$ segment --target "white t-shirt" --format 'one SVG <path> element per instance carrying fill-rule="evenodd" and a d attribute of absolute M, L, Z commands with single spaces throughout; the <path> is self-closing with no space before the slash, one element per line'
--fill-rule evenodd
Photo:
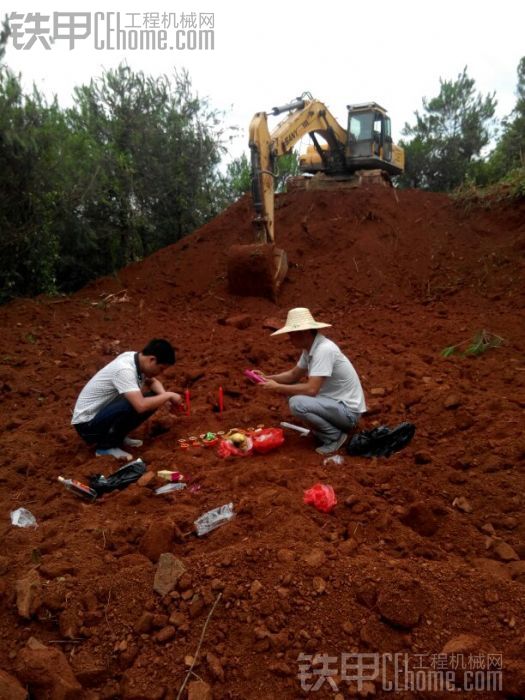
<path fill-rule="evenodd" d="M 128 392 L 140 391 L 144 380 L 137 370 L 133 350 L 121 354 L 95 374 L 83 388 L 76 402 L 71 423 L 76 424 L 88 422 L 93 419 L 102 408 L 119 396 Z"/>
<path fill-rule="evenodd" d="M 304 349 L 297 364 L 301 368 L 307 370 L 309 376 L 320 377 L 326 377 L 317 396 L 319 397 L 330 398 L 343 403 L 356 413 L 362 413 L 367 410 L 363 390 L 358 375 L 352 364 L 335 343 L 318 332 L 309 352 Z"/>

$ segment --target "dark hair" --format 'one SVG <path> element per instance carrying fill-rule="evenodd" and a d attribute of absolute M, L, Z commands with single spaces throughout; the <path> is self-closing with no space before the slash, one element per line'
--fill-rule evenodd
<path fill-rule="evenodd" d="M 140 353 L 145 356 L 154 356 L 156 359 L 158 364 L 169 365 L 173 365 L 175 362 L 175 351 L 170 342 L 164 339 L 151 339 Z"/>

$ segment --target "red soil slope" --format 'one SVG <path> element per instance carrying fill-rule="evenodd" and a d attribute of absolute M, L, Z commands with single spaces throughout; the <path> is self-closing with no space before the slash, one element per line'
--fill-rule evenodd
<path fill-rule="evenodd" d="M 525 204 L 464 212 L 445 196 L 375 187 L 341 192 L 295 192 L 279 197 L 276 224 L 279 243 L 289 253 L 290 273 L 277 306 L 263 299 L 235 298 L 226 293 L 226 251 L 233 242 L 251 241 L 249 200 L 245 198 L 188 238 L 69 297 L 20 300 L 0 309 L 0 390 L 2 394 L 0 504 L 0 698 L 22 697 L 16 678 L 36 698 L 138 699 L 176 698 L 214 601 L 222 593 L 206 631 L 194 673 L 211 687 L 213 698 L 307 698 L 299 677 L 299 654 L 330 654 L 333 680 L 323 682 L 315 698 L 387 696 L 381 677 L 358 690 L 341 668 L 341 654 L 403 652 L 429 666 L 449 643 L 466 658 L 503 654 L 503 691 L 456 692 L 456 697 L 525 697 L 525 499 L 523 267 Z M 271 371 L 292 366 L 297 356 L 285 338 L 270 338 L 265 319 L 285 320 L 287 308 L 307 305 L 319 319 L 334 324 L 327 334 L 348 354 L 362 378 L 370 410 L 361 428 L 410 420 L 418 427 L 412 445 L 388 459 L 349 458 L 342 465 L 324 464 L 309 439 L 288 433 L 280 450 L 260 457 L 222 460 L 210 448 L 178 449 L 178 438 L 231 427 L 270 426 L 289 418 L 286 402 L 247 383 L 241 371 L 248 366 Z M 115 470 L 115 460 L 94 457 L 68 424 L 76 395 L 90 376 L 122 350 L 140 349 L 149 338 L 163 336 L 173 340 L 179 360 L 163 382 L 174 390 L 192 389 L 192 416 L 175 417 L 161 410 L 141 432 L 146 444 L 133 454 L 142 457 L 151 471 L 174 468 L 191 475 L 201 490 L 156 497 L 154 480 L 86 505 L 55 481 L 60 474 L 85 480 L 89 474 Z M 175 591 L 161 598 L 152 588 L 158 556 L 171 551 L 187 568 Z M 504 345 L 476 357 L 441 357 L 442 348 L 470 339 L 481 329 L 505 338 Z M 203 539 L 190 535 L 195 517 L 232 500 L 237 517 Z M 303 504 L 303 491 L 318 481 L 333 485 L 339 503 L 329 516 Z M 24 505 L 39 521 L 35 531 L 11 527 L 8 513 Z M 224 320 L 246 313 L 252 321 L 242 330 Z M 395 697 L 441 697 L 408 688 Z M 224 415 L 215 411 L 219 385 L 225 389 Z M 468 513 L 452 504 L 459 496 L 466 499 Z M 29 612 L 23 617 L 23 594 L 29 595 Z M 209 697 L 193 685 L 191 698 Z"/>

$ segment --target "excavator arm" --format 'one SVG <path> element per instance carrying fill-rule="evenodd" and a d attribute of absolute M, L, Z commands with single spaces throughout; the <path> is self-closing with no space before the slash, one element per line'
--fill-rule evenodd
<path fill-rule="evenodd" d="M 271 114 L 275 115 L 290 110 L 290 114 L 281 122 L 271 134 L 268 129 L 267 116 L 265 112 L 256 113 L 250 124 L 249 133 L 249 143 L 251 154 L 252 184 L 252 193 L 255 212 L 254 223 L 257 241 L 261 243 L 274 242 L 274 168 L 275 158 L 290 152 L 294 146 L 304 135 L 318 133 L 329 144 L 329 152 L 332 163 L 328 164 L 328 169 L 342 169 L 344 165 L 344 152 L 347 134 L 323 103 L 313 99 L 307 100 L 300 98 L 295 101 L 281 107 L 273 108 Z M 327 152 L 317 148 L 321 158 L 328 158 Z"/>

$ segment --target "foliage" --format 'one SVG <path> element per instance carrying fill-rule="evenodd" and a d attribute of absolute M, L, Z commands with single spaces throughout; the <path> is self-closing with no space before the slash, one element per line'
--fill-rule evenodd
<path fill-rule="evenodd" d="M 2 28 L 0 32 L 0 64 L 4 57 L 6 49 L 6 45 L 11 32 L 10 33 L 10 28 L 7 19 L 2 22 Z"/>
<path fill-rule="evenodd" d="M 50 292 L 55 289 L 55 269 L 59 253 L 59 241 L 51 223 L 54 203 L 54 187 L 49 169 L 53 160 L 53 132 L 60 117 L 55 103 L 46 105 L 36 90 L 28 97 L 23 96 L 19 78 L 11 73 L 6 67 L 0 67 L 0 161 L 3 167 L 0 173 L 0 228 L 2 235 L 0 242 L 0 269 L 2 273 L 0 287 L 0 299 L 21 293 L 34 294 L 43 291 Z"/>
<path fill-rule="evenodd" d="M 503 201 L 509 201 L 525 198 L 525 166 L 511 171 L 497 182 L 483 187 L 476 186 L 473 182 L 467 182 L 453 193 L 452 196 L 456 203 L 468 211 L 477 206 L 489 208 Z"/>
<path fill-rule="evenodd" d="M 189 76 L 184 72 L 153 79 L 122 65 L 75 90 L 75 102 L 71 109 L 61 110 L 55 100 L 49 105 L 35 88 L 31 96 L 23 95 L 19 77 L 0 66 L 0 158 L 3 166 L 0 176 L 0 243 L 0 301 L 20 295 L 73 290 L 97 276 L 113 273 L 119 268 L 181 238 L 216 214 L 229 201 L 217 168 L 223 151 L 218 113 L 193 93 Z"/>
<path fill-rule="evenodd" d="M 251 167 L 245 152 L 241 156 L 231 161 L 227 167 L 227 175 L 226 179 L 230 190 L 231 198 L 235 200 L 251 190 Z"/>
<path fill-rule="evenodd" d="M 289 177 L 300 174 L 299 157 L 297 151 L 291 151 L 291 152 L 281 156 L 278 158 L 275 167 L 275 192 L 282 192 L 286 191 L 286 182 Z"/>
<path fill-rule="evenodd" d="M 482 354 L 491 348 L 499 347 L 504 341 L 501 337 L 484 330 L 481 330 L 474 335 L 473 338 L 462 341 L 458 344 L 446 347 L 441 352 L 442 357 L 449 357 L 454 354 L 459 354 L 463 356 L 467 356 L 472 355 L 476 356 Z M 466 345 L 465 351 L 460 351 L 460 348 Z"/>
<path fill-rule="evenodd" d="M 496 103 L 494 94 L 483 97 L 475 92 L 475 81 L 468 77 L 466 67 L 454 82 L 440 79 L 440 93 L 430 100 L 423 98 L 423 113 L 415 112 L 416 121 L 415 125 L 405 124 L 403 133 L 411 139 L 400 143 L 405 148 L 406 162 L 406 171 L 399 179 L 399 185 L 417 187 L 437 191 L 451 191 L 463 182 L 471 164 L 480 158 L 482 150 L 489 143 L 491 136 L 491 129 Z"/>
<path fill-rule="evenodd" d="M 516 91 L 517 101 L 512 113 L 502 121 L 502 134 L 486 165 L 483 173 L 484 177 L 480 184 L 488 182 L 496 182 L 512 170 L 525 167 L 525 56 L 521 58 L 517 71 L 518 78 Z M 476 181 L 480 183 L 480 178 Z"/>
<path fill-rule="evenodd" d="M 251 165 L 245 153 L 228 164 L 226 178 L 225 177 L 227 199 L 236 200 L 244 194 L 251 191 L 252 183 L 252 176 Z M 294 151 L 275 159 L 274 168 L 274 188 L 277 193 L 286 191 L 286 182 L 289 177 L 300 173 L 299 162 L 299 155 Z"/>

